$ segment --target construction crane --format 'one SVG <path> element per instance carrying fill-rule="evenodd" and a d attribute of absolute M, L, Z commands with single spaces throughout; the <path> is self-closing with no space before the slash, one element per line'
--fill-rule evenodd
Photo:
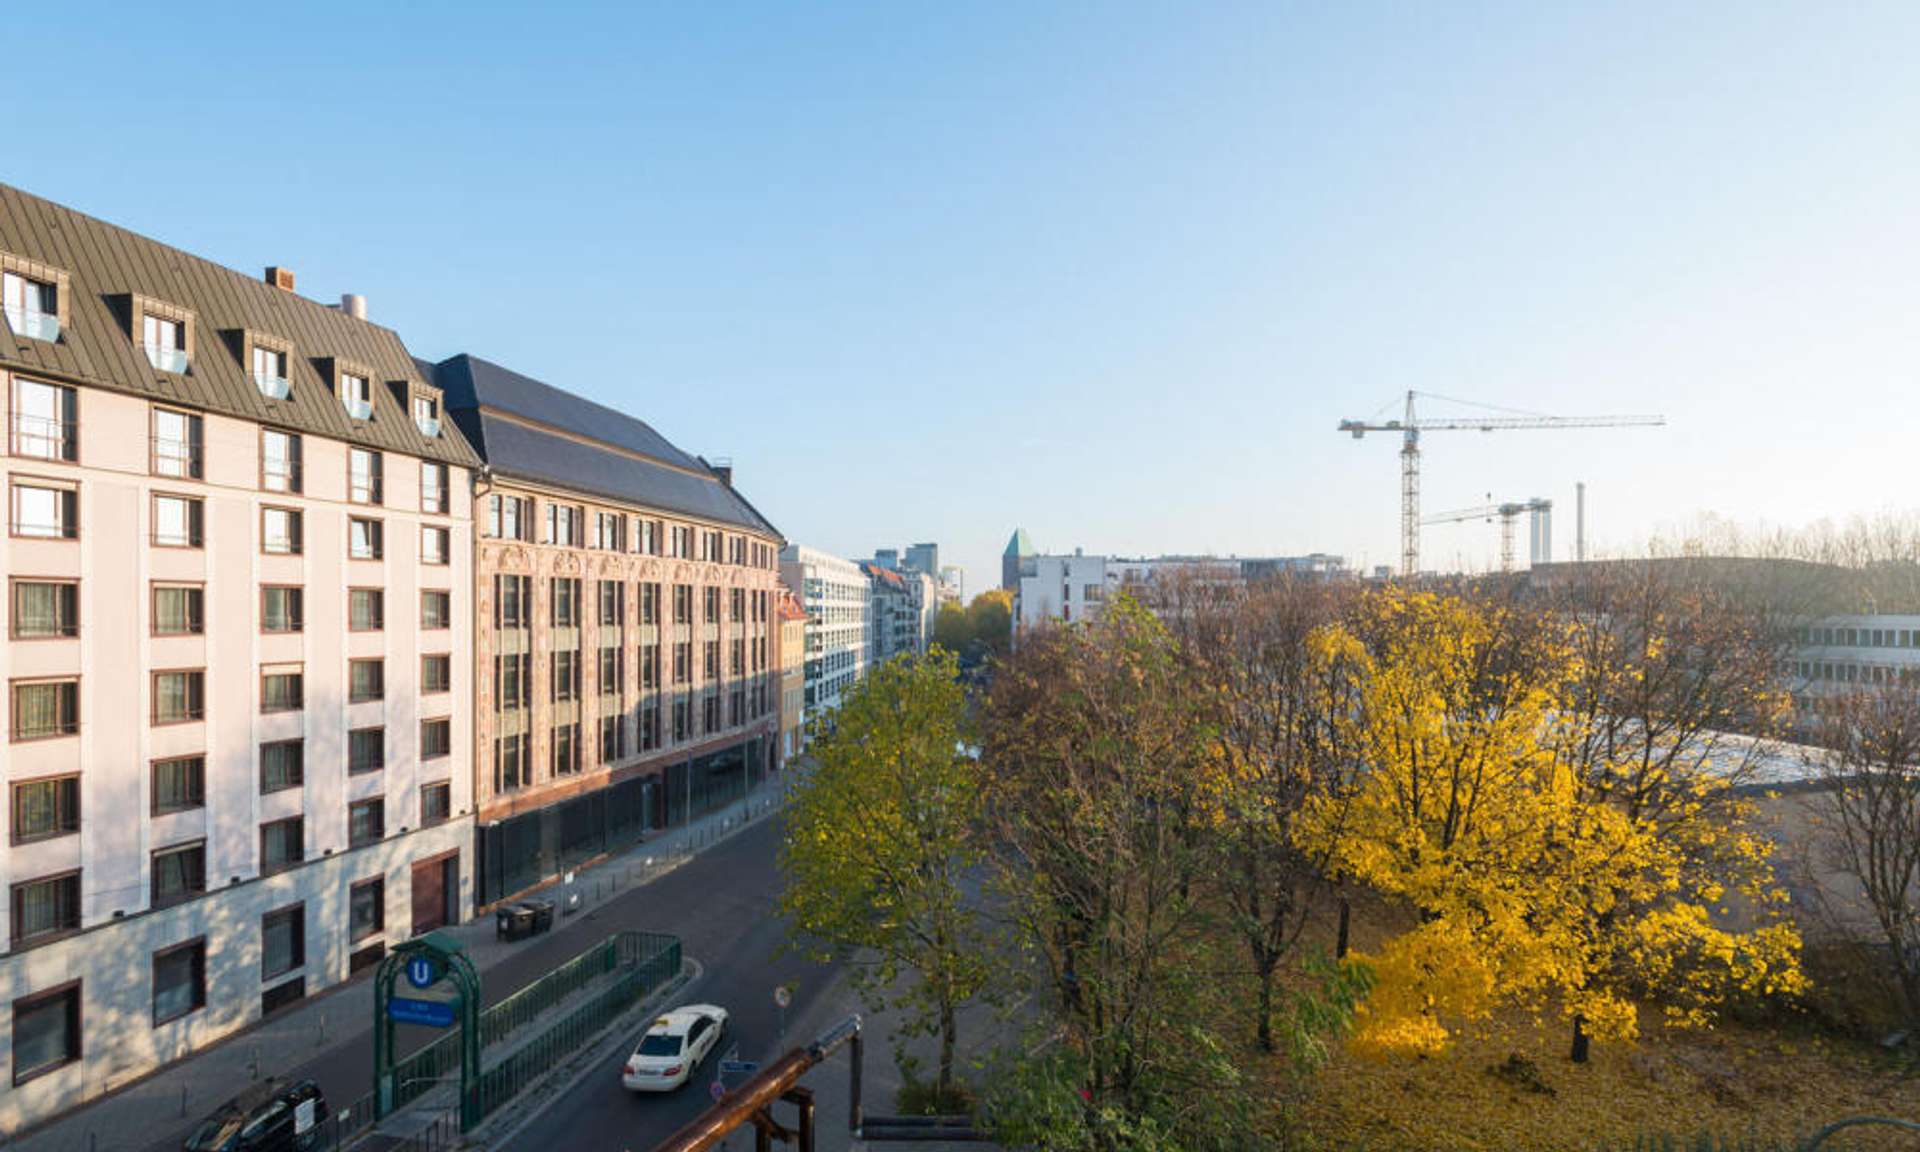
<path fill-rule="evenodd" d="M 1522 513 L 1532 513 L 1530 562 L 1539 563 L 1550 558 L 1550 520 L 1552 500 L 1535 498 L 1528 501 L 1493 504 L 1441 513 L 1421 520 L 1423 525 L 1463 522 L 1471 520 L 1489 520 L 1498 515 L 1501 523 L 1501 572 L 1511 572 L 1514 568 L 1514 544 L 1516 521 Z"/>
<path fill-rule="evenodd" d="M 1531 414 L 1462 418 L 1422 419 L 1415 416 L 1416 397 L 1444 400 L 1451 398 L 1409 390 L 1406 395 L 1404 419 L 1379 422 L 1364 420 L 1341 420 L 1337 429 L 1359 439 L 1369 432 L 1398 432 L 1402 434 L 1401 465 L 1401 567 L 1403 578 L 1415 578 L 1419 570 L 1419 439 L 1424 431 L 1477 431 L 1638 427 L 1665 425 L 1664 416 L 1654 415 L 1559 417 Z"/>

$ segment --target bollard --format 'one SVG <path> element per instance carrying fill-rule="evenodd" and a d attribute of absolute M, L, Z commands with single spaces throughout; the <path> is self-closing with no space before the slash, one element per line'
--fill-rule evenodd
<path fill-rule="evenodd" d="M 187 1113 L 187 1108 L 188 1092 L 186 1086 L 182 1085 L 180 1093 L 179 1117 L 184 1118 Z"/>
<path fill-rule="evenodd" d="M 318 1038 L 316 1043 L 316 1047 L 324 1047 L 326 1043 L 326 1015 L 324 1011 L 319 1014 L 319 1019 Z"/>
<path fill-rule="evenodd" d="M 258 1044 L 251 1046 L 250 1075 L 250 1080 L 258 1080 L 259 1076 L 259 1055 Z"/>

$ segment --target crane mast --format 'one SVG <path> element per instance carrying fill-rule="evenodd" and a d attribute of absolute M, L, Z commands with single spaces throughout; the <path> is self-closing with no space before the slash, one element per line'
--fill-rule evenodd
<path fill-rule="evenodd" d="M 1665 417 L 1657 415 L 1562 417 L 1536 415 L 1430 419 L 1416 417 L 1416 391 L 1407 391 L 1403 419 L 1378 422 L 1363 420 L 1341 420 L 1337 429 L 1359 439 L 1369 432 L 1401 432 L 1401 576 L 1411 579 L 1419 573 L 1420 436 L 1423 431 L 1483 431 L 1541 429 L 1610 428 L 1664 426 Z"/>

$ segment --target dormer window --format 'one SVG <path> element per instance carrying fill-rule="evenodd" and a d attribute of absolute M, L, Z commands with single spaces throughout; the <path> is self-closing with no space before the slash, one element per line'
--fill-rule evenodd
<path fill-rule="evenodd" d="M 24 272 L 10 269 L 0 273 L 0 310 L 4 311 L 8 326 L 16 336 L 50 342 L 58 341 L 61 328 L 59 319 L 60 285 L 52 279 L 37 278 Z"/>
<path fill-rule="evenodd" d="M 268 398 L 284 400 L 290 396 L 290 385 L 288 375 L 290 356 L 285 349 L 269 347 L 257 342 L 252 345 L 252 377 L 260 393 Z"/>
<path fill-rule="evenodd" d="M 148 360 L 156 370 L 179 374 L 185 373 L 188 367 L 187 322 L 182 319 L 166 317 L 147 312 L 142 316 L 142 342 Z"/>
<path fill-rule="evenodd" d="M 415 424 L 423 435 L 432 438 L 437 438 L 440 434 L 439 407 L 437 399 L 429 395 L 417 393 L 412 397 L 412 411 Z"/>
<path fill-rule="evenodd" d="M 340 394 L 346 410 L 351 418 L 357 420 L 369 420 L 372 414 L 372 393 L 368 377 L 347 372 L 343 372 L 340 377 Z"/>

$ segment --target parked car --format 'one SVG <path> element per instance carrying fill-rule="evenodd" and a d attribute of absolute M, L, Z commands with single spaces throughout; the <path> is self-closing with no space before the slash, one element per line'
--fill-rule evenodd
<path fill-rule="evenodd" d="M 728 1015 L 726 1010 L 715 1005 L 702 1004 L 683 1007 L 657 1017 L 623 1067 L 622 1082 L 628 1090 L 657 1092 L 674 1090 L 686 1084 L 717 1046 L 727 1027 Z"/>
<path fill-rule="evenodd" d="M 189 1136 L 183 1145 L 184 1152 L 306 1152 L 318 1144 L 327 1112 L 325 1099 L 317 1084 L 309 1080 L 293 1081 L 277 1079 L 258 1084 L 215 1110 Z"/>

